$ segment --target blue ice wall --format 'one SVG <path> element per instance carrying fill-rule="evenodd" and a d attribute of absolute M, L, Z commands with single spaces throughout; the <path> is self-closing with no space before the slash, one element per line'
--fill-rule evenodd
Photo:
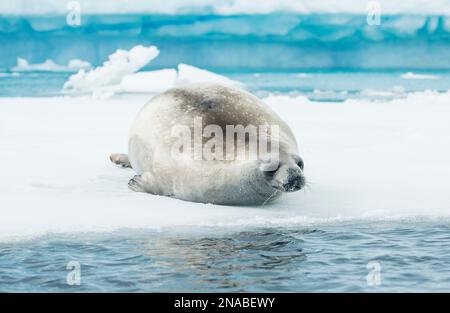
<path fill-rule="evenodd" d="M 270 70 L 325 69 L 450 69 L 450 17 L 440 16 L 382 16 L 381 26 L 369 26 L 364 15 L 308 15 L 268 14 L 227 16 L 205 15 L 153 15 L 149 16 L 133 15 L 114 15 L 82 16 L 82 25 L 77 27 L 67 26 L 65 16 L 0 16 L 0 68 L 7 69 L 15 65 L 18 56 L 37 64 L 49 58 L 62 65 L 74 58 L 84 59 L 96 65 L 104 61 L 110 53 L 119 48 L 128 49 L 137 44 L 156 45 L 161 49 L 161 55 L 150 64 L 150 68 L 172 67 L 181 62 L 212 69 Z"/>

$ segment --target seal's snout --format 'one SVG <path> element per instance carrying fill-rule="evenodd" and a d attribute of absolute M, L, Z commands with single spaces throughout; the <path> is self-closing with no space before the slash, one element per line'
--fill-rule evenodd
<path fill-rule="evenodd" d="M 297 191 L 301 189 L 306 185 L 306 181 L 303 172 L 304 168 L 304 164 L 301 158 L 295 156 L 294 161 L 284 161 L 282 160 L 273 164 L 269 162 L 260 164 L 260 169 L 271 186 L 271 187 L 283 192 L 293 192 Z"/>
<path fill-rule="evenodd" d="M 292 192 L 297 191 L 301 189 L 305 186 L 305 178 L 303 174 L 300 170 L 290 168 L 287 172 L 287 179 L 286 181 L 282 186 L 285 192 Z"/>

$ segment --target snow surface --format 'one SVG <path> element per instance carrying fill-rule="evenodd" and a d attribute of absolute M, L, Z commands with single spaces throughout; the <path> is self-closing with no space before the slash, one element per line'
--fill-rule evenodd
<path fill-rule="evenodd" d="M 450 145 L 448 116 L 450 116 L 450 93 L 441 94 L 427 92 L 411 94 L 407 98 L 383 102 L 371 102 L 360 100 L 349 100 L 343 103 L 314 103 L 302 97 L 270 96 L 264 99 L 295 131 L 305 163 L 305 172 L 309 186 L 305 190 L 287 195 L 276 203 L 260 207 L 231 207 L 193 203 L 165 197 L 133 192 L 127 188 L 127 182 L 134 175 L 132 170 L 119 168 L 110 163 L 108 157 L 111 152 L 127 152 L 127 133 L 133 119 L 148 98 L 140 96 L 130 96 L 101 100 L 90 97 L 24 98 L 0 98 L 0 140 L 2 148 L 0 155 L 0 240 L 56 232 L 105 231 L 127 228 L 152 228 L 200 225 L 218 227 L 230 226 L 279 225 L 295 226 L 322 223 L 337 223 L 351 219 L 373 220 L 380 219 L 428 217 L 435 218 L 450 218 L 450 199 L 448 192 Z"/>
<path fill-rule="evenodd" d="M 121 81 L 118 91 L 136 93 L 136 92 L 151 93 L 157 93 L 162 92 L 175 85 L 177 81 L 177 71 L 174 69 L 161 69 L 163 70 L 148 71 L 140 72 L 131 74 L 124 77 Z"/>
<path fill-rule="evenodd" d="M 266 14 L 276 12 L 292 12 L 305 14 L 314 13 L 339 13 L 368 14 L 367 6 L 369 1 L 355 0 L 262 0 L 180 0 L 146 1 L 112 0 L 107 1 L 89 0 L 78 0 L 82 13 L 93 14 L 138 13 L 182 14 L 191 13 L 211 13 L 224 15 L 243 14 Z M 377 0 L 381 7 L 383 14 L 423 14 L 450 15 L 450 0 L 411 0 L 405 1 Z M 0 13 L 7 14 L 65 14 L 69 11 L 68 2 L 57 0 L 18 0 L 14 1 L 0 1 Z"/>

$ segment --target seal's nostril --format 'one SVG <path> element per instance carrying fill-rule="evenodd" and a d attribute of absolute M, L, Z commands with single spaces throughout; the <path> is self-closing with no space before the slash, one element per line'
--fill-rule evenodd
<path fill-rule="evenodd" d="M 295 177 L 295 178 L 290 180 L 289 183 L 290 185 L 297 186 L 302 186 L 303 184 L 303 179 L 300 177 Z"/>

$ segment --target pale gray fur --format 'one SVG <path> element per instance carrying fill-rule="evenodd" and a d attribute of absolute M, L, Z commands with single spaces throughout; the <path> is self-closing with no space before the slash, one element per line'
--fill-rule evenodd
<path fill-rule="evenodd" d="M 201 83 L 176 87 L 152 99 L 142 108 L 132 126 L 129 139 L 129 153 L 126 161 L 122 154 L 119 160 L 111 158 L 115 164 L 130 164 L 137 174 L 129 183 L 129 187 L 133 190 L 168 196 L 190 201 L 231 205 L 260 205 L 278 198 L 284 192 L 295 191 L 303 187 L 304 181 L 302 161 L 298 155 L 297 144 L 294 136 L 288 125 L 260 100 L 246 91 L 214 84 Z M 177 161 L 171 158 L 170 152 L 176 138 L 171 136 L 171 128 L 175 125 L 188 125 L 192 130 L 194 118 L 201 116 L 203 120 L 203 125 L 215 124 L 221 126 L 225 135 L 225 125 L 278 125 L 280 129 L 280 165 L 277 171 L 269 172 L 262 170 L 262 162 L 258 160 L 254 161 L 187 160 Z"/>

